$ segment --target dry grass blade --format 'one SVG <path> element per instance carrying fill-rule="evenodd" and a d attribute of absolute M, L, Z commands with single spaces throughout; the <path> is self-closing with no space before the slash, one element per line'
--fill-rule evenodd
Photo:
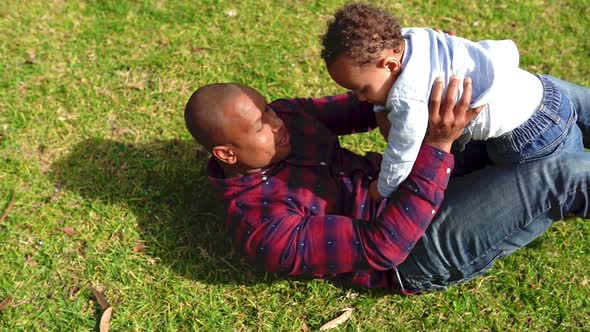
<path fill-rule="evenodd" d="M 7 305 L 11 303 L 12 299 L 12 296 L 9 296 L 7 297 L 3 300 L 0 302 L 0 310 L 1 310 L 7 306 Z"/>
<path fill-rule="evenodd" d="M 100 320 L 99 327 L 99 332 L 108 332 L 109 330 L 110 324 L 110 320 L 112 313 L 112 307 L 108 307 L 103 313 Z"/>
<path fill-rule="evenodd" d="M 89 287 L 90 289 L 94 295 L 98 302 L 101 308 L 104 310 L 108 309 L 110 306 L 110 304 L 109 304 L 101 293 L 101 292 L 90 286 Z"/>
<path fill-rule="evenodd" d="M 334 328 L 343 323 L 349 319 L 354 309 L 352 308 L 347 308 L 342 310 L 345 312 L 338 317 L 328 322 L 320 327 L 320 331 L 328 330 Z"/>
<path fill-rule="evenodd" d="M 0 218 L 0 223 L 7 217 L 9 213 L 12 209 L 16 201 L 16 194 L 14 190 L 12 192 L 12 198 L 7 208 L 3 214 Z"/>

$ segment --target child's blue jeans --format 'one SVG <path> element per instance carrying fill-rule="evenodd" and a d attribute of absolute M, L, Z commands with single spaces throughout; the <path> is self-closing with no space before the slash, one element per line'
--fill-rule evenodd
<path fill-rule="evenodd" d="M 577 118 L 576 112 L 567 94 L 562 91 L 548 76 L 538 75 L 544 87 L 544 93 L 542 103 L 529 119 L 517 128 L 499 137 L 487 139 L 486 146 L 489 158 L 496 163 L 517 163 L 535 160 L 555 154 L 565 148 L 572 150 L 582 150 L 582 135 L 579 128 L 575 125 Z"/>

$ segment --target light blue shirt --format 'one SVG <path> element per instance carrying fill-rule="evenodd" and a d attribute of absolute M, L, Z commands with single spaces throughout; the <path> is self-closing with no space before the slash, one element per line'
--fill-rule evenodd
<path fill-rule="evenodd" d="M 424 28 L 409 28 L 402 29 L 405 45 L 401 72 L 389 93 L 386 107 L 391 127 L 379 177 L 378 190 L 383 197 L 388 197 L 410 173 L 426 132 L 429 117 L 428 104 L 433 83 L 437 77 L 442 77 L 447 83 L 453 74 L 462 78 L 469 76 L 473 80 L 471 108 L 485 105 L 484 109 L 467 128 L 472 134 L 473 139 L 485 139 L 498 136 L 515 128 L 527 120 L 541 102 L 543 89 L 541 83 L 536 76 L 518 68 L 519 57 L 518 50 L 514 42 L 510 40 L 489 40 L 473 42 L 463 38 L 448 35 Z M 461 85 L 459 95 L 463 94 Z M 375 112 L 383 109 L 376 107 Z"/>

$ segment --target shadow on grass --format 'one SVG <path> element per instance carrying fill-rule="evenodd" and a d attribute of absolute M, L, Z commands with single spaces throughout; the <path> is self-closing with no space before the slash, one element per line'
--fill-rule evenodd
<path fill-rule="evenodd" d="M 69 154 L 52 165 L 51 174 L 62 189 L 77 192 L 88 200 L 99 200 L 104 203 L 124 205 L 137 217 L 146 247 L 146 254 L 155 257 L 181 275 L 208 283 L 237 284 L 251 284 L 268 282 L 275 278 L 255 274 L 252 267 L 233 253 L 233 247 L 224 231 L 224 214 L 216 193 L 209 187 L 205 172 L 207 153 L 199 152 L 192 141 L 169 140 L 140 144 L 126 144 L 111 140 L 94 138 L 82 141 L 72 148 Z"/>

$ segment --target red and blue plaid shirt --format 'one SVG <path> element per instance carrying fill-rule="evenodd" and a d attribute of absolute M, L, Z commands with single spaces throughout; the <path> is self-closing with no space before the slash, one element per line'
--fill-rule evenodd
<path fill-rule="evenodd" d="M 372 105 L 358 102 L 350 93 L 336 96 L 316 99 L 283 99 L 272 102 L 270 106 L 284 122 L 291 135 L 292 152 L 287 159 L 272 165 L 258 173 L 238 178 L 225 178 L 222 169 L 213 158 L 209 160 L 208 171 L 210 182 L 222 193 L 227 213 L 226 227 L 237 246 L 253 264 L 266 271 L 286 276 L 303 276 L 334 279 L 365 287 L 400 291 L 395 269 L 408 255 L 417 241 L 425 232 L 441 203 L 453 166 L 453 155 L 423 144 L 410 175 L 390 198 L 377 204 L 369 197 L 369 184 L 378 177 L 381 155 L 369 152 L 363 157 L 341 147 L 337 136 L 366 131 L 376 126 Z"/>

